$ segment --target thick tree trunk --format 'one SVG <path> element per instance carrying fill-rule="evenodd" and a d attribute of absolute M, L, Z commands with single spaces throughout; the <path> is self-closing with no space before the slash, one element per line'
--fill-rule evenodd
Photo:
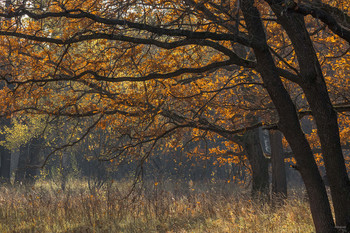
<path fill-rule="evenodd" d="M 347 226 L 350 222 L 350 182 L 348 177 L 340 142 L 339 131 L 336 113 L 332 107 L 322 100 L 324 96 L 318 99 L 314 94 L 320 93 L 316 87 L 312 87 L 308 90 L 305 90 L 306 95 L 313 113 L 317 128 L 318 135 L 320 139 L 322 152 L 327 176 L 329 183 L 335 213 L 336 223 L 340 226 Z"/>
<path fill-rule="evenodd" d="M 260 137 L 258 129 L 252 130 L 247 131 L 243 136 L 234 135 L 223 132 L 219 130 L 212 130 L 227 139 L 242 146 L 244 149 L 252 169 L 252 195 L 253 197 L 260 193 L 268 197 L 269 191 L 269 182 L 268 163 L 268 159 L 264 155 L 260 142 Z"/>
<path fill-rule="evenodd" d="M 242 9 L 248 31 L 254 42 L 260 44 L 253 47 L 257 62 L 257 69 L 260 73 L 267 90 L 278 112 L 279 118 L 278 127 L 285 136 L 294 153 L 295 157 L 309 197 L 311 212 L 317 233 L 325 233 L 336 232 L 332 215 L 325 187 L 315 161 L 309 144 L 305 137 L 304 133 L 302 132 L 297 114 L 296 109 L 278 74 L 276 66 L 268 48 L 265 35 L 264 28 L 261 21 L 260 14 L 254 4 L 254 0 L 242 0 Z"/>
<path fill-rule="evenodd" d="M 269 182 L 268 163 L 268 159 L 264 155 L 260 142 L 260 137 L 258 128 L 255 130 L 250 130 L 246 132 L 243 136 L 234 135 L 225 133 L 219 131 L 215 131 L 220 135 L 229 140 L 242 146 L 244 149 L 252 169 L 252 197 L 256 197 L 260 194 L 267 196 L 269 195 Z"/>
<path fill-rule="evenodd" d="M 259 133 L 258 128 L 253 130 L 247 131 L 244 135 L 242 139 L 242 143 L 248 159 L 251 166 L 252 172 L 252 196 L 255 197 L 262 197 L 260 196 L 268 197 L 269 193 L 269 182 L 268 163 L 268 159 L 264 155 L 260 144 Z"/>
<path fill-rule="evenodd" d="M 283 199 L 287 197 L 287 188 L 286 173 L 284 159 L 282 140 L 282 135 L 279 131 L 271 130 L 270 129 L 270 134 L 271 154 L 272 176 L 272 198 L 276 200 L 283 198 L 281 199 Z"/>
<path fill-rule="evenodd" d="M 300 84 L 306 96 L 316 123 L 318 135 L 320 139 L 321 145 L 327 176 L 329 181 L 337 225 L 345 226 L 350 223 L 350 182 L 348 177 L 340 142 L 339 131 L 336 112 L 334 110 L 328 94 L 327 88 L 318 59 L 308 32 L 306 28 L 303 16 L 293 13 L 281 14 L 281 9 L 274 5 L 273 8 L 279 20 L 292 42 L 298 59 L 301 76 L 301 80 Z M 276 1 L 271 1 L 275 3 Z"/>

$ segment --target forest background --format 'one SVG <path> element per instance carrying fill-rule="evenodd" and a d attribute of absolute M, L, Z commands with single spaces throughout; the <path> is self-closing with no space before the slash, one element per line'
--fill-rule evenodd
<path fill-rule="evenodd" d="M 350 228 L 350 182 L 348 177 L 349 119 L 349 52 L 350 30 L 349 3 L 345 1 L 299 1 L 269 0 L 263 1 L 187 0 L 81 1 L 27 0 L 7 1 L 1 4 L 1 104 L 2 126 L 1 174 L 5 182 L 11 182 L 11 174 L 15 171 L 15 182 L 34 184 L 35 180 L 48 174 L 53 177 L 60 177 L 60 189 L 65 189 L 69 171 L 88 177 L 95 176 L 100 183 L 108 177 L 119 180 L 132 177 L 131 190 L 135 191 L 140 181 L 152 180 L 152 189 L 171 177 L 184 181 L 190 191 L 196 181 L 219 181 L 228 187 L 234 183 L 244 184 L 251 189 L 252 197 L 266 203 L 271 196 L 274 204 L 278 198 L 287 198 L 286 163 L 299 173 L 305 185 L 315 230 L 319 232 L 337 232 L 339 228 Z M 328 195 L 325 184 L 330 186 Z"/>

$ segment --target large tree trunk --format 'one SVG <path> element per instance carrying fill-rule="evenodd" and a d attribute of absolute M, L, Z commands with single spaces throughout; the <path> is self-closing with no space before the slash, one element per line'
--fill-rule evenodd
<path fill-rule="evenodd" d="M 285 136 L 294 153 L 295 157 L 309 197 L 311 211 L 316 230 L 319 233 L 325 233 L 336 232 L 332 215 L 325 187 L 313 156 L 310 146 L 301 129 L 295 107 L 279 76 L 272 56 L 267 45 L 266 38 L 259 11 L 254 5 L 254 0 L 242 0 L 242 10 L 246 23 L 249 34 L 253 37 L 250 39 L 259 45 L 252 46 L 257 60 L 257 69 L 260 73 L 267 90 L 277 110 L 279 117 L 278 127 Z"/>
<path fill-rule="evenodd" d="M 217 133 L 223 137 L 233 142 L 242 146 L 243 147 L 248 159 L 251 166 L 252 172 L 252 195 L 254 198 L 258 194 L 262 194 L 268 197 L 269 191 L 269 182 L 268 163 L 268 159 L 264 155 L 260 142 L 260 137 L 258 129 L 252 130 L 247 131 L 243 136 L 239 136 L 235 134 L 229 134 L 218 129 L 212 130 Z"/>
<path fill-rule="evenodd" d="M 246 132 L 243 136 L 228 134 L 225 132 L 220 132 L 220 130 L 215 131 L 220 135 L 229 140 L 242 146 L 243 147 L 249 161 L 252 171 L 252 197 L 256 197 L 260 194 L 267 196 L 269 195 L 269 182 L 268 163 L 268 159 L 264 155 L 260 142 L 259 129 L 251 130 Z"/>
<path fill-rule="evenodd" d="M 322 152 L 327 176 L 329 183 L 335 214 L 336 221 L 337 225 L 344 226 L 348 225 L 350 222 L 350 182 L 348 177 L 344 159 L 341 148 L 337 118 L 336 114 L 328 98 L 328 103 L 322 100 L 326 95 L 328 97 L 325 92 L 322 93 L 320 89 L 325 89 L 310 86 L 309 90 L 304 89 L 306 95 L 313 113 L 317 128 L 318 135 L 320 139 Z M 316 94 L 320 94 L 321 93 L 322 97 L 317 97 Z"/>
<path fill-rule="evenodd" d="M 253 130 L 247 131 L 244 135 L 242 139 L 242 143 L 248 159 L 251 166 L 252 172 L 252 196 L 255 197 L 263 196 L 268 197 L 269 193 L 269 182 L 268 163 L 268 159 L 264 155 L 260 144 L 259 133 L 258 128 Z"/>
<path fill-rule="evenodd" d="M 350 223 L 350 182 L 348 177 L 340 142 L 339 131 L 337 119 L 337 115 L 333 107 L 329 97 L 327 88 L 318 59 L 308 32 L 306 28 L 303 16 L 293 13 L 281 14 L 281 9 L 274 5 L 273 9 L 278 17 L 279 21 L 287 33 L 293 44 L 299 63 L 301 78 L 300 84 L 306 96 L 316 123 L 318 135 L 320 139 L 323 157 L 327 175 L 329 181 L 336 220 L 337 225 L 345 226 Z M 270 1 L 275 3 L 277 1 Z"/>
<path fill-rule="evenodd" d="M 272 198 L 274 198 L 278 199 L 282 198 L 282 199 L 287 197 L 287 188 L 286 173 L 284 159 L 282 140 L 282 134 L 278 131 L 274 130 L 270 130 L 270 134 L 271 154 L 272 176 Z"/>

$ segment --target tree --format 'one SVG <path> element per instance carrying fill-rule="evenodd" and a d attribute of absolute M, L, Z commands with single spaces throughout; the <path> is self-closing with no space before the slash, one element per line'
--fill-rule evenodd
<path fill-rule="evenodd" d="M 348 177 L 340 142 L 339 132 L 337 119 L 337 115 L 330 100 L 327 88 L 319 61 L 303 19 L 303 16 L 294 13 L 288 14 L 282 14 L 283 9 L 275 6 L 280 1 L 268 1 L 275 13 L 278 19 L 290 38 L 296 53 L 300 70 L 300 80 L 299 84 L 302 88 L 312 111 L 317 127 L 322 149 L 327 175 L 329 177 L 332 196 L 335 211 L 336 221 L 338 225 L 347 225 L 350 221 L 350 182 Z M 328 26 L 332 29 L 332 25 L 328 22 Z"/>
<path fill-rule="evenodd" d="M 11 173 L 11 168 L 10 170 L 11 164 L 11 151 L 8 150 L 2 146 L 0 148 L 0 176 L 2 180 L 3 181 L 8 182 L 10 181 Z M 1 125 L 5 126 L 9 125 L 10 121 L 8 118 L 2 118 L 1 121 Z M 8 0 L 6 0 L 5 3 L 5 8 L 7 8 L 10 6 L 11 2 Z M 9 67 L 4 64 L 2 68 L 4 70 L 8 69 Z M 4 88 L 2 84 L 0 88 Z"/>
<path fill-rule="evenodd" d="M 187 128 L 207 129 L 217 127 L 220 131 L 212 131 L 222 135 L 228 135 L 257 127 L 255 120 L 235 121 L 234 115 L 245 117 L 249 113 L 262 118 L 264 123 L 274 123 L 278 114 L 277 128 L 284 134 L 292 150 L 309 196 L 311 211 L 317 232 L 335 232 L 334 223 L 326 191 L 309 143 L 300 126 L 298 111 L 303 110 L 293 101 L 294 89 L 301 90 L 316 123 L 327 174 L 329 180 L 337 225 L 347 225 L 350 218 L 350 184 L 340 143 L 339 129 L 334 104 L 348 104 L 348 102 L 331 98 L 324 75 L 328 68 L 321 65 L 315 46 L 310 36 L 314 34 L 323 38 L 322 43 L 339 42 L 348 47 L 349 38 L 348 15 L 337 3 L 320 3 L 308 2 L 298 4 L 292 1 L 277 0 L 255 1 L 251 0 L 231 1 L 210 1 L 178 0 L 170 1 L 152 0 L 144 1 L 48 1 L 44 2 L 28 1 L 14 2 L 12 8 L 1 11 L 0 17 L 7 18 L 0 33 L 6 40 L 0 42 L 5 58 L 13 67 L 10 73 L 1 75 L 6 83 L 16 85 L 15 91 L 2 93 L 10 107 L 4 106 L 4 113 L 22 110 L 32 114 L 47 114 L 71 117 L 90 117 L 94 123 L 87 127 L 87 132 L 94 126 L 107 127 L 117 139 L 127 134 L 128 140 L 115 148 L 115 153 L 133 153 L 147 156 L 159 139 Z M 245 86 L 255 95 L 260 95 L 256 102 L 267 100 L 263 108 L 240 109 L 235 96 L 236 86 Z M 245 79 L 258 73 L 263 81 Z M 314 27 L 318 29 L 311 33 L 306 29 Z M 330 28 L 319 26 L 319 20 Z M 247 50 L 247 56 L 242 56 L 241 50 Z M 345 52 L 341 59 L 348 59 Z M 309 14 L 315 18 L 304 18 Z M 277 34 L 278 29 L 286 33 Z"/>
<path fill-rule="evenodd" d="M 285 168 L 284 157 L 282 141 L 282 136 L 280 132 L 273 130 L 274 131 L 270 131 L 271 152 L 272 174 L 272 195 L 278 198 L 283 198 L 287 196 L 287 192 L 286 173 Z"/>

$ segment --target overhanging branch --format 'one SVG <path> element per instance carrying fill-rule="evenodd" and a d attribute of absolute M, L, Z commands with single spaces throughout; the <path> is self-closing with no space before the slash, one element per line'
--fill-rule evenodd
<path fill-rule="evenodd" d="M 328 26 L 329 29 L 334 33 L 345 40 L 349 43 L 350 43 L 350 29 L 347 25 L 343 25 L 338 22 L 336 18 L 338 18 L 339 14 L 342 14 L 342 18 L 350 20 L 350 18 L 346 13 L 335 7 L 333 7 L 327 4 L 322 3 L 319 7 L 317 6 L 312 5 L 300 4 L 295 7 L 289 9 L 290 11 L 298 13 L 304 15 L 304 16 L 309 15 L 313 16 L 314 18 L 319 19 Z M 349 20 L 348 25 L 350 22 Z"/>

